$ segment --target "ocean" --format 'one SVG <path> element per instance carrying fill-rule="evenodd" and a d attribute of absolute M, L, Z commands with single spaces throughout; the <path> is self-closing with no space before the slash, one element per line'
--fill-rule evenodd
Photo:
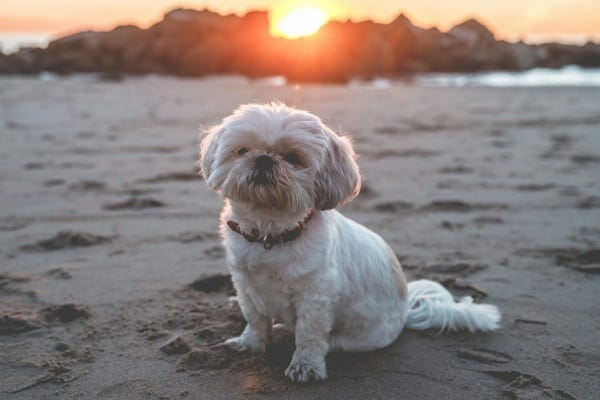
<path fill-rule="evenodd" d="M 539 68 L 515 72 L 500 71 L 473 73 L 425 73 L 406 79 L 397 80 L 384 78 L 380 78 L 369 81 L 353 81 L 349 83 L 350 87 L 369 85 L 375 89 L 386 89 L 393 86 L 411 84 L 432 87 L 454 87 L 469 86 L 492 87 L 600 87 L 600 68 L 582 68 L 578 66 L 572 65 L 557 69 Z"/>
<path fill-rule="evenodd" d="M 416 83 L 425 86 L 476 86 L 499 87 L 545 87 L 552 86 L 575 87 L 586 87 L 584 86 L 596 87 L 600 86 L 600 68 L 583 68 L 573 65 L 558 69 L 538 68 L 525 71 L 513 72 L 507 72 L 503 71 L 479 73 L 461 74 L 426 74 L 416 78 Z"/>

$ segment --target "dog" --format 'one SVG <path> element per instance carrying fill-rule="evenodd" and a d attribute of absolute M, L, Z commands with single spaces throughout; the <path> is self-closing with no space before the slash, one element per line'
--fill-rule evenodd
<path fill-rule="evenodd" d="M 225 344 L 238 350 L 256 353 L 265 351 L 275 328 L 289 330 L 295 333 L 295 352 L 284 374 L 292 381 L 326 380 L 327 376 L 325 357 L 330 351 L 362 352 L 383 348 L 394 342 L 404 328 L 422 330 L 430 328 L 477 331 L 492 331 L 499 328 L 501 317 L 495 305 L 475 304 L 469 296 L 456 302 L 452 295 L 438 283 L 426 279 L 407 283 L 401 266 L 392 250 L 379 235 L 343 215 L 335 209 L 356 198 L 360 190 L 361 177 L 350 139 L 335 133 L 313 114 L 278 103 L 242 105 L 218 125 L 203 133 L 200 145 L 200 168 L 209 187 L 219 192 L 224 199 L 220 225 L 228 264 L 240 307 L 247 324 L 241 335 L 227 340 Z"/>

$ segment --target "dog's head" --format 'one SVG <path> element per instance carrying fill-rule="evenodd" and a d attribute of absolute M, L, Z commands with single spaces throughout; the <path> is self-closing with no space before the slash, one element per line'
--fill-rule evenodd
<path fill-rule="evenodd" d="M 265 105 L 255 104 L 243 105 L 219 124 L 206 132 L 200 146 L 200 163 L 203 174 L 209 186 L 231 200 L 247 203 L 256 208 L 275 208 L 292 212 L 300 212 L 313 208 L 324 210 L 334 208 L 353 199 L 360 191 L 360 177 L 351 143 L 348 138 L 339 136 L 326 126 L 318 117 L 305 111 L 297 110 L 279 103 Z"/>

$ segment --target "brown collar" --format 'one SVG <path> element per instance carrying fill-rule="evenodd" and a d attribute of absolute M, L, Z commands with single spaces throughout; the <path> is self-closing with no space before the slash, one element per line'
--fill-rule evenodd
<path fill-rule="evenodd" d="M 243 236 L 249 243 L 262 243 L 265 250 L 269 250 L 276 244 L 283 244 L 292 241 L 298 237 L 304 229 L 306 224 L 314 215 L 314 209 L 311 209 L 307 214 L 302 221 L 298 222 L 294 227 L 289 228 L 278 234 L 269 234 L 262 236 L 259 234 L 258 230 L 254 229 L 249 233 L 243 232 L 238 223 L 232 220 L 228 220 L 227 223 L 228 227 L 233 231 Z"/>

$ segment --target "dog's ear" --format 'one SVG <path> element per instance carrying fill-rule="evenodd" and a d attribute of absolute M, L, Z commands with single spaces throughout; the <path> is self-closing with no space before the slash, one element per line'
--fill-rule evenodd
<path fill-rule="evenodd" d="M 350 201 L 356 197 L 360 191 L 361 183 L 359 168 L 355 160 L 355 156 L 350 139 L 346 137 L 339 136 L 326 126 L 323 126 L 323 133 L 327 136 L 328 143 L 326 157 L 325 161 L 321 169 L 317 171 L 316 177 L 315 194 L 315 208 L 322 210 L 333 209 Z"/>
<path fill-rule="evenodd" d="M 215 172 L 217 168 L 217 160 L 219 148 L 219 139 L 225 130 L 224 124 L 220 124 L 209 129 L 201 133 L 200 138 L 200 159 L 199 163 L 202 174 L 208 185 L 214 190 L 218 190 L 223 181 L 222 176 L 220 179 Z"/>

